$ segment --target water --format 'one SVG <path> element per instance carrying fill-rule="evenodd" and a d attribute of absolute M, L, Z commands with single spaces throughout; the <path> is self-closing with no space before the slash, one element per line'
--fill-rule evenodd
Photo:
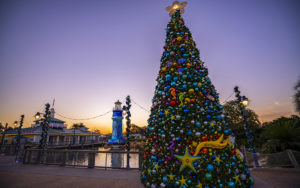
<path fill-rule="evenodd" d="M 126 168 L 127 164 L 127 154 L 125 153 L 95 153 L 95 167 L 103 167 L 122 168 Z M 67 152 L 66 161 L 66 165 L 87 166 L 88 166 L 88 153 L 84 152 Z M 47 163 L 50 164 L 60 164 L 63 159 L 63 153 L 61 152 L 54 152 L 52 153 L 48 153 L 47 156 Z M 139 154 L 130 154 L 130 168 L 139 168 Z M 102 151 L 126 151 L 123 149 L 110 149 L 112 148 L 105 149 L 104 147 L 100 147 L 95 150 Z M 135 150 L 130 150 L 133 151 Z"/>

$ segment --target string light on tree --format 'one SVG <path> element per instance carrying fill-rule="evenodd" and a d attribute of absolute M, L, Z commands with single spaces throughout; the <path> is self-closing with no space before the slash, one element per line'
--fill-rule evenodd
<path fill-rule="evenodd" d="M 39 144 L 39 148 L 43 150 L 42 151 L 39 156 L 40 161 L 43 157 L 44 151 L 47 147 L 47 139 L 48 135 L 49 123 L 51 115 L 50 109 L 50 105 L 48 102 L 45 106 L 45 114 L 44 112 L 43 117 L 41 120 L 41 113 L 37 112 L 35 116 L 36 121 L 42 120 L 41 122 L 42 131 L 40 140 Z"/>
<path fill-rule="evenodd" d="M 248 98 L 245 97 L 240 95 L 239 87 L 237 85 L 234 89 L 235 95 L 239 103 L 240 103 L 241 115 L 243 118 L 244 127 L 246 134 L 248 138 L 248 142 L 250 146 L 250 148 L 248 149 L 252 150 L 252 152 L 255 166 L 254 164 L 255 169 L 256 168 L 259 168 L 259 164 L 258 161 L 257 156 L 254 145 L 253 138 L 249 131 L 249 125 L 248 127 L 247 116 L 248 118 L 246 107 L 248 106 L 249 102 Z"/>
<path fill-rule="evenodd" d="M 129 94 L 126 98 L 126 106 L 123 106 L 123 109 L 126 113 L 126 139 L 127 137 L 126 142 L 127 158 L 127 168 L 130 168 L 130 162 L 129 164 L 130 158 L 130 154 L 129 156 L 130 148 L 130 127 L 131 119 L 130 121 L 131 115 L 130 109 L 131 107 L 131 100 Z"/>
<path fill-rule="evenodd" d="M 23 125 L 24 115 L 21 115 L 20 123 L 18 128 L 17 129 L 17 142 L 16 153 L 16 157 L 15 161 L 18 162 L 22 162 L 22 154 L 20 154 L 20 146 L 21 142 L 20 144 L 21 136 L 21 130 Z M 15 126 L 17 125 L 17 121 L 15 121 Z"/>

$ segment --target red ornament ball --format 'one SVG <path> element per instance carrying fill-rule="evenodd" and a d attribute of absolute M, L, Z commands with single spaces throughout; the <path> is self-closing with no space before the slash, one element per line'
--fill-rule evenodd
<path fill-rule="evenodd" d="M 208 151 L 208 149 L 206 148 L 202 148 L 202 152 L 205 153 L 209 152 Z"/>
<path fill-rule="evenodd" d="M 175 106 L 176 105 L 176 101 L 172 100 L 170 103 L 171 106 Z"/>

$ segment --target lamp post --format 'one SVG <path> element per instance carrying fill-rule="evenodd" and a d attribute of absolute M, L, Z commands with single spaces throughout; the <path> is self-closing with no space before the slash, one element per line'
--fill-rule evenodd
<path fill-rule="evenodd" d="M 1 154 L 2 150 L 2 147 L 4 143 L 5 136 L 8 125 L 8 124 L 7 122 L 2 133 L 1 145 L 0 152 Z"/>
<path fill-rule="evenodd" d="M 252 137 L 250 131 L 249 133 L 249 128 L 247 120 L 248 114 L 247 115 L 248 111 L 247 113 L 246 107 L 248 106 L 249 102 L 248 98 L 240 95 L 239 87 L 237 85 L 234 89 L 235 95 L 236 96 L 238 101 L 240 105 L 239 105 L 241 110 L 241 114 L 243 118 L 244 127 L 246 134 L 248 138 L 248 142 L 252 150 L 253 157 L 254 161 L 254 168 L 259 168 L 259 165 L 256 152 L 254 146 L 253 135 Z"/>
<path fill-rule="evenodd" d="M 19 158 L 20 145 L 21 129 L 23 125 L 24 115 L 21 115 L 21 118 L 19 126 L 17 129 L 17 143 L 16 152 L 16 156 L 15 161 L 18 162 L 20 161 L 21 163 L 22 158 L 21 160 L 21 155 Z M 15 126 L 17 123 L 17 121 L 15 121 Z"/>
<path fill-rule="evenodd" d="M 131 115 L 130 111 L 131 105 L 131 100 L 129 94 L 126 98 L 126 106 L 123 106 L 123 110 L 126 111 L 126 126 L 127 124 L 126 131 L 126 142 L 127 158 L 127 167 L 125 168 L 130 168 L 130 154 L 129 156 L 130 148 L 130 140 L 129 142 L 130 136 L 130 125 L 131 121 L 130 119 Z"/>
<path fill-rule="evenodd" d="M 8 123 L 6 123 L 4 129 L 2 133 L 1 145 L 3 145 L 6 132 L 8 125 Z"/>
<path fill-rule="evenodd" d="M 45 106 L 45 113 L 41 113 L 37 112 L 35 116 L 36 122 L 39 122 L 40 119 L 41 121 L 40 123 L 42 127 L 41 139 L 40 137 L 39 145 L 39 149 L 42 149 L 42 152 L 40 156 L 41 158 L 44 152 L 45 148 L 47 148 L 47 138 L 48 134 L 49 122 L 51 115 L 49 108 L 50 108 L 50 104 L 48 102 Z M 43 118 L 41 118 L 41 114 L 43 114 Z"/>
<path fill-rule="evenodd" d="M 15 121 L 14 124 L 14 129 L 16 129 L 18 124 L 18 121 Z"/>

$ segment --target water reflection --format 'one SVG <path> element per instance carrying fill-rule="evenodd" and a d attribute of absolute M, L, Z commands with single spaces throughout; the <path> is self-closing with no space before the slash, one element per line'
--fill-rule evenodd
<path fill-rule="evenodd" d="M 123 167 L 123 157 L 122 155 L 124 154 L 116 153 L 111 153 L 111 167 L 114 168 L 119 168 Z M 123 150 L 119 149 L 111 149 L 111 151 L 124 151 L 124 148 Z"/>
<path fill-rule="evenodd" d="M 95 157 L 95 166 L 99 166 L 103 167 L 105 166 L 115 168 L 126 168 L 127 154 L 125 153 L 97 153 Z M 139 168 L 139 158 L 138 154 L 130 154 L 130 168 Z M 99 146 L 98 151 L 126 151 L 123 149 L 112 149 L 110 148 L 106 149 L 102 147 L 100 147 Z M 133 151 L 138 151 L 136 150 L 130 150 Z"/>
<path fill-rule="evenodd" d="M 66 165 L 87 166 L 88 166 L 88 153 L 84 152 L 66 152 L 66 154 L 64 157 L 64 152 L 48 152 L 46 156 L 47 162 L 49 164 L 61 164 L 64 158 L 66 159 Z M 96 153 L 95 158 L 95 166 L 98 167 L 103 167 L 122 168 L 126 168 L 127 154 L 125 153 Z M 138 168 L 139 166 L 139 155 L 137 154 L 130 154 L 130 168 Z M 95 148 L 95 150 L 102 151 L 126 151 L 123 149 L 112 149 L 110 148 L 106 149 L 103 147 L 98 147 L 100 148 Z"/>

